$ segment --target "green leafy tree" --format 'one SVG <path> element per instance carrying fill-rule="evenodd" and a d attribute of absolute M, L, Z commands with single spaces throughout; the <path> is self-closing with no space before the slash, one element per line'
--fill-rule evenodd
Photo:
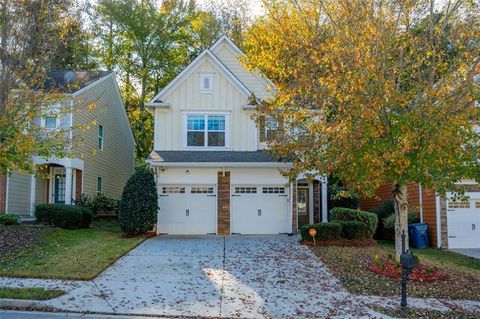
<path fill-rule="evenodd" d="M 153 175 L 148 169 L 140 168 L 135 173 L 128 181 L 123 191 L 119 206 L 118 220 L 122 231 L 131 234 L 142 234 L 152 229 L 156 223 L 157 217 L 158 201 L 156 187 Z"/>
<path fill-rule="evenodd" d="M 136 141 L 136 158 L 145 158 L 151 152 L 153 139 L 153 117 L 145 110 L 144 103 L 170 81 L 189 60 L 187 47 L 190 31 L 190 23 L 195 11 L 194 1 L 177 0 L 164 1 L 160 4 L 152 0 L 100 0 L 93 9 L 92 14 L 93 31 L 100 45 L 98 55 L 102 65 L 108 68 L 116 70 L 121 80 L 122 94 L 126 102 L 126 107 L 133 129 Z"/>
<path fill-rule="evenodd" d="M 264 1 L 268 13 L 249 30 L 245 43 L 250 68 L 262 70 L 277 83 L 278 93 L 274 99 L 259 104 L 260 111 L 285 122 L 284 131 L 271 141 L 272 151 L 283 156 L 295 155 L 292 176 L 300 172 L 319 172 L 334 175 L 353 192 L 366 196 L 374 196 L 377 188 L 386 182 L 392 183 L 396 222 L 396 255 L 401 253 L 400 233 L 407 230 L 408 203 L 407 184 L 413 182 L 435 190 L 443 195 L 448 189 L 462 191 L 455 183 L 462 179 L 470 178 L 480 181 L 480 139 L 477 132 L 480 110 L 474 103 L 480 96 L 475 79 L 480 70 L 480 10 L 478 1 L 346 0 L 327 0 L 313 1 L 284 0 L 280 1 Z"/>
<path fill-rule="evenodd" d="M 13 170 L 32 172 L 34 168 L 31 158 L 35 155 L 46 157 L 56 156 L 60 157 L 65 156 L 68 143 L 64 131 L 46 132 L 31 123 L 34 117 L 44 114 L 47 107 L 61 99 L 60 95 L 45 89 L 45 83 L 47 72 L 51 66 L 50 62 L 55 59 L 55 48 L 60 44 L 56 31 L 65 22 L 67 9 L 71 5 L 70 1 L 50 0 L 30 0 L 26 1 L 10 0 L 2 0 L 0 6 L 0 174 L 6 174 Z"/>

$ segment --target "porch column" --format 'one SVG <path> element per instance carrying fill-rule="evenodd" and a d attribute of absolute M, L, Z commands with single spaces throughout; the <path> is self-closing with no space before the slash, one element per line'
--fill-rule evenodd
<path fill-rule="evenodd" d="M 322 215 L 321 221 L 324 222 L 328 222 L 328 178 L 326 174 L 323 174 L 321 180 L 321 208 L 321 217 Z"/>
<path fill-rule="evenodd" d="M 65 192 L 65 204 L 70 205 L 72 204 L 72 199 L 73 179 L 73 169 L 70 167 L 66 167 Z"/>
<path fill-rule="evenodd" d="M 36 199 L 36 178 L 35 174 L 32 174 L 31 176 L 30 195 L 30 216 L 34 216 L 35 205 Z"/>

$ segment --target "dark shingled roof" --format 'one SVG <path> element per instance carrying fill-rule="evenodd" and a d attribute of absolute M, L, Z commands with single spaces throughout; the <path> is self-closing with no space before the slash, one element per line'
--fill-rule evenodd
<path fill-rule="evenodd" d="M 156 162 L 229 162 L 281 162 L 281 160 L 276 160 L 269 156 L 266 152 L 260 151 L 153 151 L 148 158 Z"/>
<path fill-rule="evenodd" d="M 47 73 L 47 78 L 45 84 L 45 90 L 66 93 L 73 93 L 104 77 L 113 72 L 111 71 L 51 71 Z"/>

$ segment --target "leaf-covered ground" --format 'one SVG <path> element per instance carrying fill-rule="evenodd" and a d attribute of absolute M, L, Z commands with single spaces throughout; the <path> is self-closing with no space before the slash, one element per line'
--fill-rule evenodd
<path fill-rule="evenodd" d="M 18 225 L 6 226 L 0 225 L 0 261 L 8 255 L 17 251 L 36 245 L 41 243 L 43 238 L 42 234 L 51 230 L 47 227 L 45 227 L 34 225 Z"/>
<path fill-rule="evenodd" d="M 464 312 L 459 310 L 448 312 L 443 312 L 435 311 L 413 308 L 409 308 L 407 314 L 407 318 L 412 319 L 478 319 L 479 315 L 474 313 Z M 380 307 L 372 307 L 374 310 L 392 317 L 396 318 L 400 318 L 400 309 L 387 309 Z"/>
<path fill-rule="evenodd" d="M 85 229 L 69 230 L 39 226 L 30 226 L 26 225 L 10 226 L 0 230 L 1 241 L 7 240 L 18 242 L 14 247 L 9 247 L 9 252 L 0 257 L 0 276 L 42 278 L 69 279 L 89 280 L 95 277 L 103 270 L 110 265 L 120 257 L 143 241 L 146 237 L 140 236 L 126 238 L 121 232 L 115 220 L 94 222 L 90 228 Z"/>
<path fill-rule="evenodd" d="M 394 253 L 394 247 L 389 243 L 379 243 L 381 244 L 368 247 L 311 247 L 315 254 L 326 264 L 329 269 L 343 284 L 351 293 L 384 296 L 398 296 L 400 292 L 400 282 L 374 273 L 367 268 L 374 255 L 385 256 Z M 446 281 L 428 282 L 408 282 L 408 293 L 410 297 L 429 298 L 480 300 L 480 290 L 473 287 L 480 287 L 480 260 L 475 259 L 447 251 L 436 249 L 427 249 L 425 250 L 415 250 L 414 253 L 422 258 L 426 263 L 437 266 L 446 271 L 447 277 Z"/>

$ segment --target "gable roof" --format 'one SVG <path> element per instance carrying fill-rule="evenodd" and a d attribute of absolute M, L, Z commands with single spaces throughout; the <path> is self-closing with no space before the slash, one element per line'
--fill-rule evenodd
<path fill-rule="evenodd" d="M 51 71 L 47 73 L 47 77 L 45 83 L 45 90 L 50 91 L 72 94 L 101 79 L 113 73 L 110 71 L 69 71 L 63 70 L 61 71 Z"/>
<path fill-rule="evenodd" d="M 231 50 L 235 53 L 243 57 L 245 56 L 245 54 L 227 35 L 223 35 L 217 40 L 214 43 L 210 48 L 211 51 L 214 52 L 220 47 L 222 43 L 226 43 Z M 275 85 L 266 75 L 259 71 L 257 72 L 250 72 L 252 73 L 264 84 L 276 90 L 276 86 Z"/>
<path fill-rule="evenodd" d="M 148 103 L 146 103 L 146 106 L 152 106 L 163 105 L 162 97 L 163 97 L 173 91 L 188 75 L 192 73 L 195 68 L 202 62 L 204 58 L 210 58 L 213 65 L 217 67 L 232 84 L 246 97 L 250 97 L 252 93 L 217 57 L 213 53 L 210 49 L 206 49 L 197 57 L 183 70 Z"/>

